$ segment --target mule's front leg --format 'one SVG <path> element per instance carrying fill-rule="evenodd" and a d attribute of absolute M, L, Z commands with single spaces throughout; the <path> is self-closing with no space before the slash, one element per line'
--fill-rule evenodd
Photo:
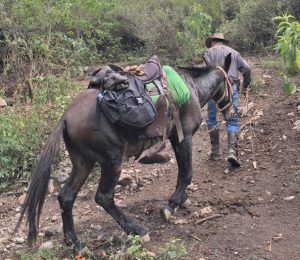
<path fill-rule="evenodd" d="M 120 166 L 116 167 L 114 164 L 106 163 L 106 165 L 101 167 L 101 177 L 98 189 L 95 197 L 95 201 L 105 209 L 118 223 L 125 231 L 128 234 L 135 234 L 140 236 L 146 243 L 150 238 L 147 231 L 143 228 L 133 222 L 130 218 L 126 216 L 120 208 L 115 204 L 114 199 L 114 189 L 120 176 L 121 168 Z"/>
<path fill-rule="evenodd" d="M 183 205 L 187 201 L 187 197 L 186 188 L 191 182 L 193 174 L 192 169 L 192 135 L 187 135 L 181 143 L 178 143 L 177 137 L 170 139 L 172 146 L 174 150 L 178 166 L 178 174 L 176 187 L 175 191 L 172 195 L 168 201 L 168 205 L 160 211 L 162 217 L 166 222 L 178 207 Z"/>

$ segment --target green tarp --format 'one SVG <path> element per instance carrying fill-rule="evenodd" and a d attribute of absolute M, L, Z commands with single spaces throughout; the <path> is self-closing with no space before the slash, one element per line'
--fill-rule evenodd
<path fill-rule="evenodd" d="M 187 87 L 185 83 L 175 70 L 169 66 L 165 65 L 163 68 L 164 72 L 165 72 L 168 84 L 168 87 L 171 92 L 174 99 L 175 105 L 178 107 L 185 103 L 189 100 L 190 94 L 189 90 Z"/>

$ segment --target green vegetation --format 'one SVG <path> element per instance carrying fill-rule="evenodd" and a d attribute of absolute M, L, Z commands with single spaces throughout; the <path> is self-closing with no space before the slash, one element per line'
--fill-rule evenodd
<path fill-rule="evenodd" d="M 232 43 L 239 51 L 244 52 L 251 53 L 251 55 L 256 54 L 267 53 L 272 50 L 274 43 L 274 37 L 275 24 L 271 19 L 286 10 L 286 6 L 282 4 L 282 0 L 252 0 L 248 1 L 240 0 L 235 5 L 236 7 L 231 10 L 231 5 L 229 4 L 227 8 L 232 11 L 227 14 L 231 19 L 224 24 L 224 29 Z"/>
<path fill-rule="evenodd" d="M 72 98 L 68 93 L 71 93 L 71 89 L 76 87 L 72 84 L 69 77 L 63 74 L 59 77 L 49 76 L 44 78 L 40 77 L 35 78 L 36 85 L 31 106 L 17 106 L 7 109 L 4 113 L 0 113 L 0 142 L 1 146 L 0 153 L 0 189 L 5 187 L 14 180 L 22 176 L 26 178 L 29 174 L 44 141 L 54 124 L 62 114 L 65 108 Z"/>
<path fill-rule="evenodd" d="M 285 72 L 288 74 L 297 72 L 299 70 L 300 66 L 298 66 L 300 57 L 299 53 L 300 43 L 300 22 L 295 21 L 295 17 L 287 14 L 273 18 L 274 21 L 278 22 L 276 34 L 275 34 L 277 42 L 275 46 L 275 50 L 279 52 L 282 56 L 285 68 Z"/>
<path fill-rule="evenodd" d="M 275 36 L 276 36 L 276 41 L 275 50 L 281 54 L 283 61 L 284 66 L 284 70 L 282 90 L 285 95 L 290 95 L 295 93 L 297 88 L 295 84 L 288 78 L 288 75 L 296 73 L 300 68 L 300 22 L 295 21 L 295 17 L 286 14 L 282 16 L 277 16 L 272 19 L 277 22 L 278 22 L 277 29 Z"/>
<path fill-rule="evenodd" d="M 106 241 L 109 247 L 104 250 L 98 248 L 97 251 L 93 252 L 86 248 L 83 249 L 81 253 L 82 259 L 88 260 L 101 258 L 100 254 L 101 255 L 105 256 L 105 259 L 118 260 L 128 259 L 129 260 L 159 260 L 177 260 L 181 259 L 187 255 L 187 250 L 185 244 L 181 240 L 177 239 L 173 239 L 168 242 L 161 248 L 159 253 L 154 253 L 148 250 L 142 242 L 140 237 L 136 235 L 131 235 L 126 238 L 119 241 L 120 245 L 115 245 L 113 236 Z M 65 248 L 57 243 L 54 243 L 53 248 L 49 249 L 45 248 L 32 252 L 25 252 L 21 250 L 16 253 L 20 260 L 35 260 L 42 259 L 47 260 L 70 259 L 74 259 L 72 250 Z"/>
<path fill-rule="evenodd" d="M 186 46 L 182 51 L 182 56 L 185 61 L 191 61 L 196 56 L 200 56 L 204 51 L 204 42 L 203 40 L 211 35 L 211 30 L 212 18 L 207 14 L 203 10 L 202 5 L 195 4 L 191 9 L 190 15 L 185 17 L 183 21 L 183 31 L 177 32 L 177 38 L 181 46 Z"/>
<path fill-rule="evenodd" d="M 19 255 L 19 259 L 22 260 L 36 260 L 40 259 L 49 260 L 60 260 L 60 253 L 62 249 L 62 247 L 57 244 L 56 243 L 52 249 L 48 249 L 46 248 L 40 249 L 33 253 L 21 253 L 23 252 L 16 253 Z"/>

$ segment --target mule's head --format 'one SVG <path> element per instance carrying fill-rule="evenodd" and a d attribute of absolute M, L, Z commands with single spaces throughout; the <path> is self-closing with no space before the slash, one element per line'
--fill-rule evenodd
<path fill-rule="evenodd" d="M 101 69 L 97 71 L 95 71 L 92 75 L 91 83 L 95 85 L 100 85 L 100 87 L 102 87 L 106 89 L 111 89 L 118 88 L 116 89 L 124 88 L 128 87 L 129 82 L 127 76 L 122 74 L 118 71 L 113 70 L 110 66 L 106 66 Z"/>

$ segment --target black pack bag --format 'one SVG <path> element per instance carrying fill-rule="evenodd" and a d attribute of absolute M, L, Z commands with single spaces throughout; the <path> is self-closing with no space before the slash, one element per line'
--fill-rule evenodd
<path fill-rule="evenodd" d="M 128 73 L 127 75 L 129 83 L 127 88 L 117 89 L 100 89 L 98 96 L 101 109 L 105 115 L 112 123 L 116 123 L 122 127 L 131 129 L 138 128 L 140 129 L 145 128 L 151 124 L 156 118 L 157 113 L 155 108 L 149 96 L 148 95 L 142 82 L 133 75 Z"/>

